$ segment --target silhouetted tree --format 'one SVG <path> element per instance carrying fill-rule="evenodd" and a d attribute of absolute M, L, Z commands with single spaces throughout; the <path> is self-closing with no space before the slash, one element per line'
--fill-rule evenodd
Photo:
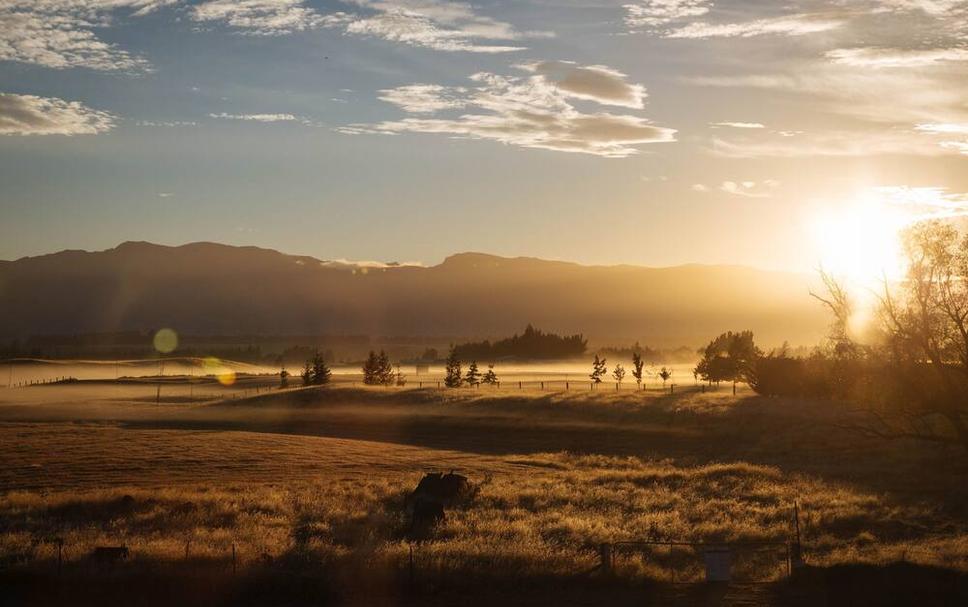
<path fill-rule="evenodd" d="M 638 352 L 634 352 L 632 357 L 633 365 L 633 369 L 632 374 L 635 379 L 638 386 L 641 387 L 643 379 L 643 374 L 644 362 L 640 353 Z"/>
<path fill-rule="evenodd" d="M 662 379 L 663 383 L 663 390 L 665 387 L 667 381 L 671 378 L 673 374 L 672 370 L 671 370 L 666 367 L 662 367 L 658 373 L 658 376 Z"/>
<path fill-rule="evenodd" d="M 589 376 L 592 381 L 597 384 L 602 382 L 603 378 L 607 374 L 606 360 L 605 358 L 601 358 L 596 354 L 594 358 L 592 372 Z"/>
<path fill-rule="evenodd" d="M 621 364 L 617 364 L 613 371 L 613 377 L 620 386 L 626 374 L 626 372 L 624 368 Z"/>
<path fill-rule="evenodd" d="M 888 438 L 913 438 L 942 443 L 959 444 L 968 451 L 968 284 L 968 235 L 961 235 L 953 225 L 936 220 L 915 224 L 903 234 L 903 243 L 908 265 L 905 280 L 894 287 L 885 282 L 874 323 L 882 341 L 871 344 L 859 344 L 848 329 L 853 312 L 844 288 L 826 274 L 822 274 L 827 290 L 827 297 L 818 297 L 835 316 L 832 339 L 838 370 L 848 369 L 848 373 L 839 372 L 838 377 L 866 374 L 865 382 L 853 377 L 849 398 L 867 406 L 870 419 L 861 429 L 868 434 Z"/>
<path fill-rule="evenodd" d="M 400 364 L 397 364 L 396 369 L 397 367 L 395 382 L 397 386 L 406 386 L 406 376 L 402 372 Z"/>
<path fill-rule="evenodd" d="M 384 350 L 381 350 L 379 356 L 377 357 L 376 384 L 388 386 L 393 384 L 395 379 L 393 367 L 388 356 Z"/>
<path fill-rule="evenodd" d="M 490 364 L 487 371 L 485 373 L 482 378 L 482 383 L 489 385 L 495 385 L 499 382 L 498 377 L 494 371 L 494 365 Z"/>
<path fill-rule="evenodd" d="M 368 355 L 362 366 L 363 382 L 366 385 L 378 385 L 380 382 L 379 372 L 380 374 L 380 361 L 375 351 L 371 350 Z"/>
<path fill-rule="evenodd" d="M 755 346 L 752 330 L 739 332 L 729 332 L 722 334 L 713 340 L 701 351 L 702 358 L 696 367 L 695 372 L 706 381 L 717 382 L 730 380 L 733 384 L 733 393 L 735 394 L 737 381 L 746 381 L 753 364 L 763 353 Z"/>
<path fill-rule="evenodd" d="M 284 389 L 288 388 L 288 385 L 290 373 L 284 368 L 279 372 L 280 380 L 280 389 Z"/>
<path fill-rule="evenodd" d="M 451 348 L 445 367 L 445 375 L 444 382 L 447 387 L 453 388 L 460 387 L 463 381 L 460 361 L 457 356 L 454 348 Z"/>
<path fill-rule="evenodd" d="M 302 381 L 304 386 L 309 386 L 312 382 L 312 368 L 311 361 L 307 360 L 305 364 L 304 368 L 301 374 Z"/>
<path fill-rule="evenodd" d="M 323 356 L 316 350 L 311 361 L 311 368 L 312 372 L 311 377 L 311 381 L 313 385 L 325 385 L 329 383 L 331 378 L 331 372 L 327 365 Z"/>
<path fill-rule="evenodd" d="M 478 368 L 476 361 L 472 361 L 469 366 L 466 374 L 464 379 L 465 383 L 472 386 L 478 386 L 481 382 L 480 377 L 481 375 Z"/>
<path fill-rule="evenodd" d="M 427 347 L 421 356 L 421 359 L 425 361 L 436 361 L 438 358 L 438 353 L 437 349 L 431 347 Z"/>

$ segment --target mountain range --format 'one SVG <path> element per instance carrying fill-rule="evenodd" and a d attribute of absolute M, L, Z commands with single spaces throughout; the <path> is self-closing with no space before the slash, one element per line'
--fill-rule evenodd
<path fill-rule="evenodd" d="M 821 307 L 808 295 L 810 276 L 733 266 L 688 265 L 655 269 L 631 265 L 593 266 L 523 257 L 509 258 L 479 253 L 456 253 L 434 267 L 325 261 L 261 248 L 198 243 L 172 247 L 142 242 L 126 242 L 110 250 L 92 252 L 72 250 L 0 263 L 0 336 L 7 338 L 136 330 L 165 327 L 190 335 L 333 335 L 498 337 L 519 331 L 529 322 L 545 330 L 583 334 L 594 343 L 641 342 L 656 346 L 697 345 L 728 329 L 753 329 L 762 344 L 815 344 L 822 338 L 828 321 Z"/>

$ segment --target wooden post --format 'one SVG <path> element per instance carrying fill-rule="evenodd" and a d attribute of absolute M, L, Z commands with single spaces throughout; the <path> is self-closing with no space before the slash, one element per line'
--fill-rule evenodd
<path fill-rule="evenodd" d="M 612 572 L 613 563 L 612 552 L 612 546 L 608 543 L 602 543 L 599 547 L 601 566 L 601 570 L 603 574 L 610 575 Z"/>
<path fill-rule="evenodd" d="M 569 389 L 569 383 L 570 382 L 566 381 L 566 391 L 570 390 Z"/>
<path fill-rule="evenodd" d="M 59 576 L 62 568 L 62 556 L 63 540 L 58 537 L 57 544 L 58 548 L 57 565 L 57 570 Z"/>
<path fill-rule="evenodd" d="M 233 576 L 235 575 L 237 570 L 236 547 L 235 543 L 232 543 L 232 570 Z"/>
<path fill-rule="evenodd" d="M 518 382 L 519 386 L 519 389 L 522 389 L 522 382 L 520 381 Z"/>
<path fill-rule="evenodd" d="M 415 572 L 414 555 L 413 544 L 411 543 L 409 547 L 409 582 L 412 586 L 415 581 Z"/>
<path fill-rule="evenodd" d="M 159 405 L 160 403 L 160 385 L 157 386 L 156 397 L 156 405 Z"/>
<path fill-rule="evenodd" d="M 540 382 L 541 388 L 542 392 L 544 389 L 544 381 L 542 381 Z"/>
<path fill-rule="evenodd" d="M 190 540 L 186 540 L 185 545 L 185 559 L 187 560 L 189 559 L 190 551 Z"/>

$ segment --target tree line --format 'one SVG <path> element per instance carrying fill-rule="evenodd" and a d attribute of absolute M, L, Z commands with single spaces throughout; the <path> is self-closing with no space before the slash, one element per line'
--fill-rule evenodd
<path fill-rule="evenodd" d="M 492 343 L 487 340 L 456 345 L 452 351 L 460 360 L 481 360 L 492 361 L 504 358 L 514 358 L 530 360 L 543 360 L 579 357 L 587 350 L 587 340 L 580 334 L 565 336 L 544 332 L 528 324 L 523 334 L 500 340 Z"/>

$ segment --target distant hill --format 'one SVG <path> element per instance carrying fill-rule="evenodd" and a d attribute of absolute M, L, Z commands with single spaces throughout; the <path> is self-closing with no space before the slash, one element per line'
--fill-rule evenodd
<path fill-rule="evenodd" d="M 68 251 L 0 263 L 0 336 L 8 339 L 36 335 L 87 333 L 171 327 L 184 334 L 212 335 L 305 334 L 361 334 L 389 336 L 430 336 L 503 337 L 520 331 L 528 321 L 551 332 L 582 333 L 596 343 L 638 339 L 656 347 L 703 343 L 722 330 L 752 328 L 762 343 L 815 343 L 822 337 L 827 321 L 822 310 L 808 295 L 808 276 L 757 270 L 745 267 L 688 265 L 676 267 L 590 266 L 531 258 L 506 258 L 478 253 L 457 253 L 434 267 L 364 265 L 288 255 L 272 250 L 204 243 L 172 247 L 129 241 L 102 252 Z"/>

